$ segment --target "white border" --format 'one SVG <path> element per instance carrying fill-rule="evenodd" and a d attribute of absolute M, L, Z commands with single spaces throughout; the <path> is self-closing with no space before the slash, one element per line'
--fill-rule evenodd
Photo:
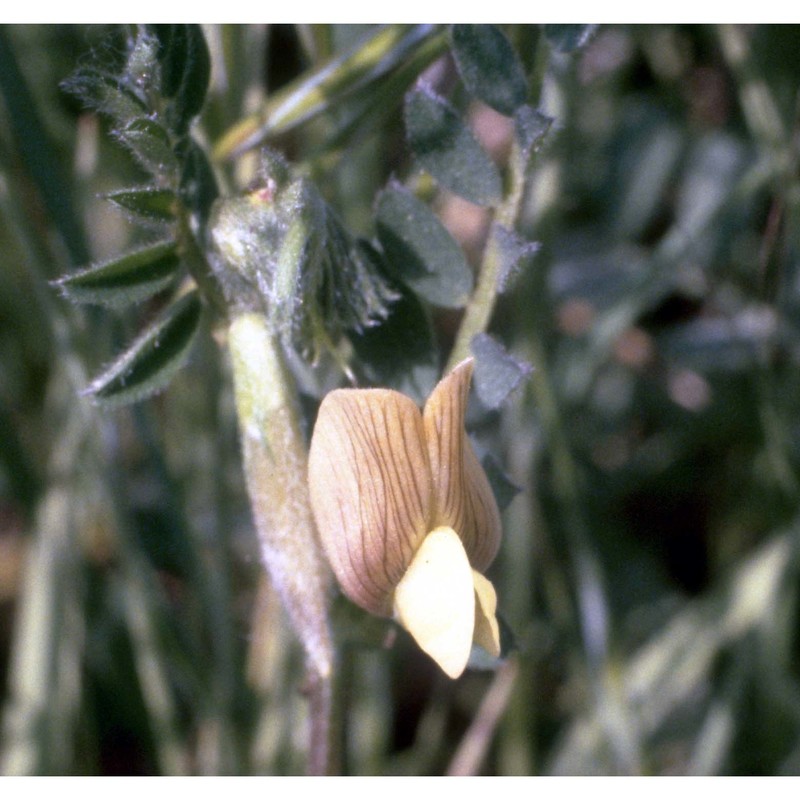
<path fill-rule="evenodd" d="M 335 2 L 319 0 L 300 0 L 290 3 L 260 3 L 253 0 L 228 0 L 220 4 L 188 5 L 142 0 L 128 7 L 122 2 L 102 3 L 78 0 L 68 3 L 57 3 L 48 0 L 42 3 L 31 4 L 5 2 L 0 13 L 0 23 L 75 23 L 80 24 L 130 22 L 294 23 L 299 22 L 390 23 L 509 22 L 532 23 L 725 23 L 800 22 L 800 6 L 785 0 L 763 0 L 757 4 L 703 3 L 675 0 L 667 4 L 632 3 L 616 0 L 600 3 L 584 0 L 554 3 L 531 0 L 493 0 L 487 3 L 446 0 L 433 3 L 429 0 L 405 0 L 401 3 L 386 4 L 361 0 L 339 0 Z"/>
<path fill-rule="evenodd" d="M 611 778 L 605 777 L 475 778 L 336 778 L 246 777 L 218 778 L 2 778 L 3 795 L 11 800 L 28 797 L 38 790 L 56 795 L 78 791 L 83 800 L 107 800 L 111 792 L 116 800 L 140 800 L 143 794 L 154 800 L 172 800 L 177 792 L 185 792 L 194 800 L 218 800 L 223 793 L 241 800 L 260 800 L 272 796 L 282 799 L 291 793 L 324 791 L 333 800 L 344 798 L 351 800 L 408 800 L 408 796 L 434 798 L 445 792 L 458 794 L 465 800 L 480 800 L 487 792 L 499 792 L 505 800 L 540 798 L 560 800 L 571 797 L 590 797 L 596 800 L 640 800 L 644 795 L 650 800 L 673 800 L 678 792 L 683 800 L 706 800 L 710 792 L 719 792 L 725 796 L 748 797 L 758 793 L 768 794 L 771 800 L 791 800 L 797 796 L 800 780 L 793 777 L 756 778 L 751 777 L 675 778 L 648 777 Z"/>

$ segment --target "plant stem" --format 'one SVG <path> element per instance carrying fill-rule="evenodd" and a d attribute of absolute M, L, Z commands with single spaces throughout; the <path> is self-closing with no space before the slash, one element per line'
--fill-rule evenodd
<path fill-rule="evenodd" d="M 478 775 L 502 716 L 507 708 L 518 672 L 518 660 L 513 658 L 500 667 L 482 700 L 479 709 L 462 740 L 447 770 L 447 776 L 473 776 Z"/>
<path fill-rule="evenodd" d="M 264 564 L 286 608 L 292 625 L 304 648 L 309 675 L 308 688 L 311 713 L 311 733 L 308 769 L 311 774 L 326 774 L 330 765 L 330 743 L 331 689 L 334 655 L 328 620 L 328 574 L 317 537 L 309 500 L 307 484 L 307 448 L 300 428 L 298 402 L 292 379 L 285 367 L 278 341 L 270 331 L 263 315 L 253 312 L 244 312 L 234 316 L 229 329 L 229 344 L 232 358 L 236 403 L 242 442 L 244 471 Z"/>
<path fill-rule="evenodd" d="M 502 260 L 500 251 L 491 233 L 484 252 L 475 289 L 467 305 L 445 372 L 449 372 L 459 363 L 469 356 L 471 342 L 475 335 L 487 330 L 496 303 Z M 495 212 L 494 223 L 512 231 L 516 224 L 524 196 L 525 185 L 528 172 L 528 159 L 523 156 L 515 138 L 510 159 L 509 191 Z"/>

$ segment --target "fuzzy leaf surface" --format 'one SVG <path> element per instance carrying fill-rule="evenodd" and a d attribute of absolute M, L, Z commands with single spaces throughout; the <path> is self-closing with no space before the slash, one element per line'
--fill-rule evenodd
<path fill-rule="evenodd" d="M 513 47 L 501 29 L 494 25 L 475 25 L 461 24 L 452 26 L 451 33 L 453 52 L 460 75 L 467 89 L 472 95 L 506 116 L 511 116 L 518 107 L 524 103 L 528 93 L 527 81 L 520 61 Z"/>
<path fill-rule="evenodd" d="M 124 146 L 129 150 L 142 167 L 153 175 L 162 178 L 173 178 L 177 167 L 177 162 L 168 133 L 162 125 L 154 120 L 146 117 L 139 117 L 122 126 L 116 127 L 111 134 Z"/>
<path fill-rule="evenodd" d="M 169 306 L 162 315 L 141 334 L 106 370 L 93 380 L 84 392 L 100 405 L 119 406 L 145 399 L 163 388 L 187 359 L 200 323 L 202 305 L 197 292 L 193 291 Z"/>
<path fill-rule="evenodd" d="M 125 306 L 145 299 L 167 287 L 176 276 L 180 263 L 176 242 L 165 241 L 129 253 L 98 265 L 94 265 L 59 279 L 56 284 L 67 298 L 77 302 L 93 303 L 115 307 Z"/>
<path fill-rule="evenodd" d="M 537 151 L 544 141 L 553 124 L 554 120 L 536 109 L 528 105 L 523 105 L 514 113 L 515 135 L 521 155 L 526 164 L 529 160 L 531 155 Z"/>
<path fill-rule="evenodd" d="M 388 318 L 381 324 L 348 334 L 367 384 L 391 387 L 410 396 L 420 405 L 430 393 L 438 379 L 438 355 L 431 322 L 424 306 L 413 291 L 397 283 L 398 299 L 392 304 Z"/>
<path fill-rule="evenodd" d="M 180 195 L 186 206 L 196 212 L 204 225 L 208 221 L 212 204 L 218 196 L 219 192 L 215 176 L 205 151 L 190 137 L 185 137 L 176 148 L 176 154 L 182 166 L 180 178 Z"/>
<path fill-rule="evenodd" d="M 159 41 L 158 57 L 161 67 L 161 90 L 164 96 L 172 99 L 171 124 L 175 132 L 180 135 L 187 132 L 190 122 L 201 110 L 209 84 L 211 63 L 209 50 L 200 26 L 195 24 L 153 25 L 153 30 Z"/>
<path fill-rule="evenodd" d="M 473 203 L 488 206 L 498 203 L 502 193 L 502 183 L 499 171 L 489 156 L 477 141 L 456 110 L 443 98 L 426 86 L 411 91 L 406 98 L 404 115 L 408 142 L 420 167 L 432 175 L 441 185 Z"/>
<path fill-rule="evenodd" d="M 494 249 L 500 264 L 497 281 L 497 289 L 500 294 L 506 292 L 526 263 L 530 261 L 540 248 L 539 243 L 526 240 L 515 231 L 496 223 L 492 225 L 489 246 Z"/>
<path fill-rule="evenodd" d="M 99 69 L 90 66 L 79 69 L 76 73 L 61 84 L 62 88 L 79 99 L 87 106 L 107 116 L 118 126 L 127 125 L 134 119 L 147 115 L 148 111 L 142 100 L 113 76 L 106 73 Z"/>
<path fill-rule="evenodd" d="M 137 188 L 116 190 L 104 195 L 108 200 L 125 211 L 142 220 L 152 222 L 169 223 L 175 221 L 176 194 L 170 190 L 154 187 Z"/>
<path fill-rule="evenodd" d="M 399 184 L 392 184 L 379 195 L 376 219 L 377 234 L 392 273 L 434 305 L 451 308 L 459 308 L 465 304 L 471 292 L 473 284 L 472 272 L 461 249 L 430 208 Z"/>
<path fill-rule="evenodd" d="M 508 396 L 533 370 L 530 365 L 512 356 L 501 343 L 483 332 L 472 338 L 471 349 L 475 359 L 474 384 L 478 397 L 485 406 L 491 409 L 499 408 L 505 401 Z"/>

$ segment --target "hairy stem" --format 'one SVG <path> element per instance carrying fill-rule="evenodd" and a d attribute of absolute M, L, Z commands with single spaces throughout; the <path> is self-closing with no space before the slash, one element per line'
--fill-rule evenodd
<path fill-rule="evenodd" d="M 502 260 L 500 252 L 494 241 L 494 237 L 490 235 L 484 252 L 476 287 L 467 305 L 446 369 L 445 374 L 470 355 L 470 343 L 477 334 L 487 331 L 497 298 Z M 528 173 L 528 159 L 524 157 L 515 140 L 510 161 L 509 189 L 501 204 L 497 208 L 494 219 L 495 224 L 511 230 L 515 227 L 524 196 L 526 177 Z"/>
<path fill-rule="evenodd" d="M 308 684 L 311 715 L 311 737 L 308 769 L 312 774 L 325 774 L 329 769 L 330 747 L 331 686 L 334 656 L 328 620 L 327 584 L 328 574 L 318 541 L 309 502 L 307 483 L 307 451 L 300 427 L 296 393 L 291 377 L 285 368 L 278 343 L 261 314 L 246 311 L 234 317 L 228 332 L 233 366 L 235 395 L 242 443 L 244 469 L 255 523 L 265 567 L 283 602 L 293 628 L 304 648 L 309 676 Z"/>

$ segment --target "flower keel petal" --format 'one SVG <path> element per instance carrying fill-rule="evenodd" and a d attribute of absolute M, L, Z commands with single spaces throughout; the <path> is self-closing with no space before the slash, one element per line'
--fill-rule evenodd
<path fill-rule="evenodd" d="M 416 640 L 420 647 L 434 659 L 449 677 L 458 678 L 465 669 L 471 650 L 475 620 L 475 594 L 472 571 L 460 538 L 451 528 L 439 527 L 428 534 L 396 589 L 394 599 L 395 616 Z"/>
<path fill-rule="evenodd" d="M 480 646 L 495 658 L 499 657 L 501 652 L 500 641 L 499 624 L 496 617 L 497 599 L 496 593 L 492 584 L 486 577 L 473 570 L 473 577 L 475 596 L 475 612 L 474 643 Z"/>

